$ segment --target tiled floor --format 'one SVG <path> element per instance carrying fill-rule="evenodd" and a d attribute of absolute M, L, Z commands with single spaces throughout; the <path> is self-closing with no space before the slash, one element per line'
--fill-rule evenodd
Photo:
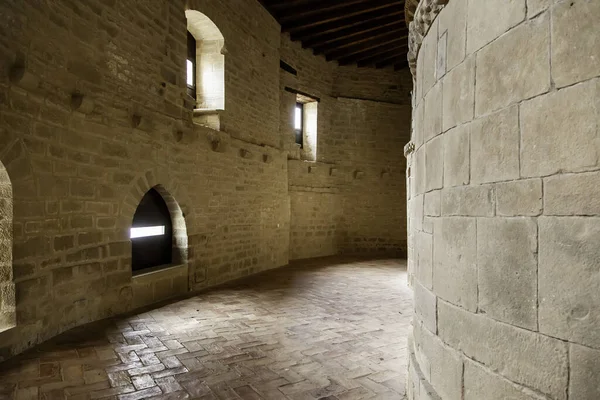
<path fill-rule="evenodd" d="M 231 399 L 404 399 L 406 359 L 406 338 L 411 316 L 411 292 L 406 285 L 405 261 L 395 260 L 367 261 L 340 257 L 302 262 L 245 280 L 229 287 L 220 288 L 146 312 L 87 326 L 63 335 L 0 366 L 0 399 Z"/>

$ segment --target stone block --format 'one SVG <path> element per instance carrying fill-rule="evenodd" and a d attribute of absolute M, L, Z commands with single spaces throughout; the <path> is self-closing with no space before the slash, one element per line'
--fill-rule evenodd
<path fill-rule="evenodd" d="M 425 143 L 442 132 L 442 84 L 438 83 L 433 87 L 431 89 L 425 97 L 424 102 L 423 138 Z"/>
<path fill-rule="evenodd" d="M 438 29 L 437 31 L 438 24 L 436 19 L 432 24 L 427 34 L 424 38 L 419 52 L 421 60 L 420 59 L 422 86 L 422 94 L 424 98 L 436 82 L 436 70 L 435 72 L 437 54 L 438 38 Z"/>
<path fill-rule="evenodd" d="M 470 57 L 461 64 L 456 67 L 446 75 L 443 81 L 443 121 L 442 126 L 444 132 L 455 126 L 472 120 L 474 111 L 475 91 L 475 57 Z"/>
<path fill-rule="evenodd" d="M 450 71 L 464 60 L 466 49 L 466 38 L 467 4 L 467 0 L 452 0 L 452 5 L 444 7 L 438 16 L 439 25 L 438 28 L 440 33 L 447 32 L 446 71 Z"/>
<path fill-rule="evenodd" d="M 566 400 L 566 391 L 568 379 L 568 359 L 567 344 L 556 339 L 496 321 L 479 314 L 473 314 L 438 299 L 438 334 L 444 342 L 458 351 L 462 351 L 467 357 L 475 359 L 482 364 L 491 369 L 499 372 L 505 378 L 543 393 L 556 400 Z"/>
<path fill-rule="evenodd" d="M 436 301 L 436 296 L 431 292 L 422 286 L 419 282 L 415 282 L 414 289 L 414 294 L 415 316 L 418 320 L 422 322 L 423 326 L 434 334 L 437 330 Z"/>
<path fill-rule="evenodd" d="M 477 253 L 479 300 L 479 311 L 488 314 L 493 318 L 517 326 L 533 330 L 537 329 L 537 225 L 532 219 L 514 218 L 480 218 L 477 223 Z"/>
<path fill-rule="evenodd" d="M 426 191 L 437 189 L 441 189 L 443 186 L 443 137 L 436 137 L 430 141 L 425 145 L 426 151 L 426 183 L 425 187 Z"/>
<path fill-rule="evenodd" d="M 413 141 L 417 150 L 423 143 L 423 138 L 424 110 L 425 106 L 423 101 L 416 107 L 414 114 L 414 120 L 413 122 L 414 126 L 413 133 L 413 137 L 412 141 Z"/>
<path fill-rule="evenodd" d="M 441 190 L 437 190 L 426 193 L 424 199 L 424 214 L 428 216 L 441 216 Z"/>
<path fill-rule="evenodd" d="M 424 332 L 422 343 L 423 351 L 426 353 L 430 363 L 430 382 L 437 395 L 436 399 L 453 400 L 462 400 L 463 363 L 458 353 L 449 347 L 444 345 L 438 337 Z"/>
<path fill-rule="evenodd" d="M 597 306 L 600 302 L 600 274 L 598 273 L 600 256 L 600 218 L 585 217 L 540 217 L 539 222 L 539 265 L 538 269 L 539 293 L 539 328 L 540 332 L 569 341 L 600 348 L 600 332 L 597 328 L 600 324 L 600 310 Z"/>
<path fill-rule="evenodd" d="M 442 190 L 442 216 L 494 216 L 494 191 L 492 185 L 480 185 L 478 186 L 467 186 L 455 187 Z"/>
<path fill-rule="evenodd" d="M 495 188 L 496 196 L 496 211 L 498 216 L 536 216 L 541 214 L 542 210 L 542 179 L 528 179 L 496 184 Z"/>
<path fill-rule="evenodd" d="M 592 168 L 597 165 L 600 152 L 600 140 L 598 140 L 599 115 L 595 105 L 600 104 L 600 86 L 597 80 L 580 84 L 547 94 L 523 103 L 521 107 L 521 175 L 527 177 L 536 177 L 554 174 L 560 171 L 565 172 L 573 172 Z"/>
<path fill-rule="evenodd" d="M 472 218 L 459 218 L 440 218 L 436 220 L 434 228 L 433 241 L 434 248 L 433 253 L 433 289 L 438 296 L 452 303 L 472 311 L 477 310 L 477 280 L 476 247 L 476 220 Z"/>
<path fill-rule="evenodd" d="M 544 215 L 600 215 L 600 172 L 591 172 L 588 173 L 557 175 L 544 179 Z"/>
<path fill-rule="evenodd" d="M 478 52 L 477 57 L 475 105 L 475 115 L 480 116 L 497 110 L 509 105 L 535 96 L 548 91 L 550 87 L 549 36 L 549 15 L 542 15 L 515 28 Z M 506 3 L 499 3 L 494 0 L 487 0 L 480 3 L 497 2 L 497 8 L 504 8 Z M 473 4 L 480 2 L 469 2 Z M 489 21 L 485 20 L 487 26 Z"/>
<path fill-rule="evenodd" d="M 433 237 L 431 234 L 423 232 L 416 232 L 416 243 L 415 247 L 417 267 L 416 270 L 415 275 L 418 281 L 426 288 L 431 289 L 432 285 L 433 257 Z"/>
<path fill-rule="evenodd" d="M 500 2 L 496 0 L 479 0 L 477 1 L 468 1 L 467 20 L 467 54 L 470 54 L 478 50 L 524 20 L 526 12 L 526 5 L 525 0 L 508 0 Z"/>
<path fill-rule="evenodd" d="M 425 192 L 426 184 L 426 173 L 425 146 L 421 146 L 416 152 L 414 158 L 414 166 L 413 173 L 415 177 L 415 182 L 414 180 L 415 187 L 415 191 L 417 195 L 421 194 Z"/>
<path fill-rule="evenodd" d="M 600 2 L 593 0 L 571 0 L 556 3 L 552 8 L 552 77 L 557 87 L 562 87 L 595 77 L 600 76 L 600 36 L 598 32 L 598 22 L 600 18 Z"/>
<path fill-rule="evenodd" d="M 442 78 L 445 74 L 447 70 L 447 59 L 446 61 L 447 53 L 447 45 L 448 33 L 446 32 L 440 33 L 440 36 L 438 40 L 438 44 L 436 66 L 436 79 L 438 80 Z"/>
<path fill-rule="evenodd" d="M 464 400 L 503 400 L 507 399 L 514 400 L 544 400 L 544 398 L 521 386 L 516 385 L 476 363 L 472 361 L 468 360 L 465 364 L 465 389 Z"/>
<path fill-rule="evenodd" d="M 542 12 L 546 10 L 554 3 L 559 0 L 527 0 L 527 17 L 532 18 L 538 15 Z"/>
<path fill-rule="evenodd" d="M 581 346 L 574 344 L 570 344 L 570 371 L 569 394 L 569 399 L 586 400 L 595 400 L 600 399 L 600 385 L 597 384 L 600 382 L 600 352 L 599 350 Z"/>
<path fill-rule="evenodd" d="M 469 125 L 462 125 L 449 131 L 444 134 L 444 186 L 448 187 L 464 185 L 468 184 L 470 180 L 470 136 Z"/>
<path fill-rule="evenodd" d="M 491 115 L 477 119 L 470 124 L 471 144 L 471 183 L 486 183 L 517 179 L 519 178 L 519 132 L 518 109 L 514 106 Z"/>

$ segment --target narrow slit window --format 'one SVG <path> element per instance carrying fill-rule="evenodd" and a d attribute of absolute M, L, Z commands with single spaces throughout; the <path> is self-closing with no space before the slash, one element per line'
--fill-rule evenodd
<path fill-rule="evenodd" d="M 165 235 L 165 226 L 153 226 L 149 227 L 145 227 L 131 228 L 130 235 L 131 239 L 139 238 Z"/>
<path fill-rule="evenodd" d="M 187 51 L 186 70 L 186 74 L 187 94 L 195 100 L 196 98 L 196 40 L 192 34 L 188 30 L 187 35 Z"/>
<path fill-rule="evenodd" d="M 302 103 L 296 103 L 294 118 L 295 138 L 295 143 L 303 147 L 303 131 L 304 111 L 304 107 Z"/>

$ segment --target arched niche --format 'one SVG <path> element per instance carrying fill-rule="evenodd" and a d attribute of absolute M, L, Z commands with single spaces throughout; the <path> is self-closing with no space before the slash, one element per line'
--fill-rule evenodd
<path fill-rule="evenodd" d="M 12 261 L 13 229 L 13 204 L 11 183 L 7 172 L 2 163 L 0 161 L 0 332 L 10 329 L 16 325 L 15 298 L 15 288 L 13 280 Z"/>
<path fill-rule="evenodd" d="M 161 185 L 157 185 L 146 192 L 140 201 L 133 218 L 130 231 L 130 237 L 132 244 L 132 272 L 137 274 L 170 266 L 183 264 L 187 263 L 187 230 L 184 217 L 179 205 L 170 193 Z"/>
<path fill-rule="evenodd" d="M 192 10 L 186 10 L 188 37 L 188 52 L 187 60 L 188 78 L 188 94 L 196 99 L 196 109 L 213 110 L 223 110 L 225 106 L 225 40 L 219 28 L 205 15 L 198 11 Z"/>

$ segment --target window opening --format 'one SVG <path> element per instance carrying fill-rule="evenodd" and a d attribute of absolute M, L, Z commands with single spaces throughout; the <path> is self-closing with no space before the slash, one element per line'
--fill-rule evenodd
<path fill-rule="evenodd" d="M 195 99 L 196 99 L 196 41 L 193 35 L 188 31 L 187 34 L 187 49 L 186 72 L 186 77 L 187 91 L 188 95 Z"/>
<path fill-rule="evenodd" d="M 295 143 L 303 147 L 303 131 L 304 109 L 304 105 L 301 103 L 296 103 L 294 120 L 295 132 Z"/>
<path fill-rule="evenodd" d="M 135 213 L 130 233 L 130 237 L 132 242 L 132 270 L 137 271 L 162 265 L 172 264 L 173 240 L 172 223 L 170 213 L 167 205 L 163 198 L 155 189 L 151 189 L 143 197 Z"/>

